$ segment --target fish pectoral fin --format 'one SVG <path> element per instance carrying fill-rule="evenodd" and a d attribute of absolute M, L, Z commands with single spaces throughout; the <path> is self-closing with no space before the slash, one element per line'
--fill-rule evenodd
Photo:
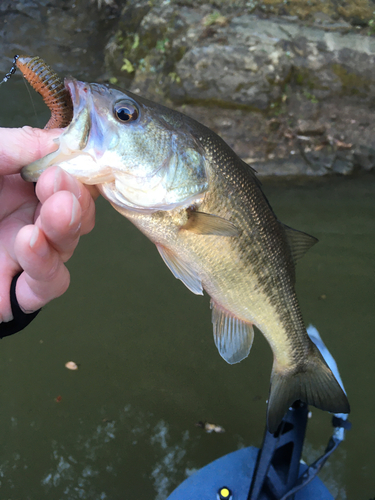
<path fill-rule="evenodd" d="M 212 319 L 215 345 L 218 349 L 221 356 L 230 364 L 237 363 L 248 356 L 253 342 L 254 332 L 252 323 L 246 322 L 233 315 L 222 308 L 211 299 Z"/>
<path fill-rule="evenodd" d="M 190 231 L 196 234 L 226 236 L 236 236 L 240 233 L 235 225 L 230 221 L 219 216 L 197 211 L 189 211 L 188 220 L 180 229 Z"/>
<path fill-rule="evenodd" d="M 322 410 L 334 413 L 350 413 L 350 408 L 348 400 L 343 390 L 317 348 L 311 341 L 310 344 L 310 351 L 306 362 L 301 365 L 289 370 L 282 370 L 277 365 L 276 359 L 272 371 L 270 393 L 267 411 L 267 425 L 270 433 L 276 432 L 281 421 L 288 409 L 295 401 L 299 400 Z"/>
<path fill-rule="evenodd" d="M 285 231 L 287 238 L 291 251 L 294 263 L 304 256 L 307 251 L 315 244 L 318 242 L 318 239 L 308 234 L 292 228 L 286 225 L 281 223 Z"/>
<path fill-rule="evenodd" d="M 176 278 L 181 280 L 189 290 L 198 295 L 203 295 L 203 289 L 201 281 L 195 271 L 192 267 L 173 252 L 169 249 L 161 245 L 156 244 L 157 248 L 162 258 L 167 266 L 171 271 Z"/>

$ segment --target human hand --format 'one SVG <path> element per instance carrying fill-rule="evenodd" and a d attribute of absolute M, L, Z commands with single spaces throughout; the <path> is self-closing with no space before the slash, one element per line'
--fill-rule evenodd
<path fill-rule="evenodd" d="M 56 149 L 56 145 L 52 140 L 61 134 L 61 129 L 43 130 L 27 127 L 17 129 L 0 128 L 0 322 L 13 320 L 10 302 L 10 284 L 16 274 L 23 271 L 16 283 L 16 295 L 19 306 L 26 314 L 35 311 L 51 300 L 63 294 L 69 286 L 70 278 L 68 270 L 64 264 L 72 255 L 81 235 L 90 232 L 94 226 L 95 214 L 95 205 L 92 196 L 97 197 L 97 191 L 88 188 L 57 166 L 47 169 L 38 180 L 35 191 L 33 184 L 24 182 L 19 174 L 23 166 L 42 157 Z"/>

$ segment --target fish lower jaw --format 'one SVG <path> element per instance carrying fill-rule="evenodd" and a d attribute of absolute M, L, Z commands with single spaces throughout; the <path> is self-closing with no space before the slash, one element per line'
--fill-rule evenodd
<path fill-rule="evenodd" d="M 153 213 L 159 211 L 170 211 L 176 209 L 186 209 L 194 205 L 198 205 L 202 202 L 203 195 L 196 195 L 181 200 L 172 198 L 163 186 L 158 186 L 152 190 L 142 191 L 143 190 L 133 188 L 127 185 L 125 186 L 119 182 L 112 182 L 104 183 L 98 187 L 101 193 L 108 201 L 120 209 L 137 212 L 148 213 Z"/>

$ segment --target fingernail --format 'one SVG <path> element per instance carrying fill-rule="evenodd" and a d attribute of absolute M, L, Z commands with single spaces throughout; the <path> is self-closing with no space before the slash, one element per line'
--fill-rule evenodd
<path fill-rule="evenodd" d="M 60 188 L 62 180 L 62 170 L 58 167 L 55 169 L 54 184 L 53 192 L 56 193 Z"/>
<path fill-rule="evenodd" d="M 35 244 L 38 239 L 39 233 L 39 229 L 38 227 L 34 225 L 33 231 L 30 239 L 30 243 L 29 244 L 31 248 L 33 248 Z"/>
<path fill-rule="evenodd" d="M 81 213 L 80 206 L 80 205 L 76 197 L 73 194 L 71 195 L 73 200 L 72 205 L 72 214 L 71 218 L 70 225 L 71 226 L 75 225 L 80 216 L 80 211 Z"/>
<path fill-rule="evenodd" d="M 37 244 L 39 237 L 40 231 L 38 227 L 39 226 L 34 225 L 29 244 L 30 248 L 32 249 L 34 253 L 41 257 L 44 257 L 48 252 L 48 247 L 43 239 L 40 243 L 41 244 Z"/>

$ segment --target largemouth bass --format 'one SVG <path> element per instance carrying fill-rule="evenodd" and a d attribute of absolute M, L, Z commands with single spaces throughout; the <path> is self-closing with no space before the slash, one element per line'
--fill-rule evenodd
<path fill-rule="evenodd" d="M 274 357 L 267 414 L 268 431 L 275 432 L 286 411 L 297 399 L 332 413 L 349 413 L 349 406 L 346 396 L 318 350 L 307 335 L 295 292 L 295 262 L 318 240 L 306 234 L 292 229 L 279 222 L 268 202 L 251 167 L 241 160 L 220 137 L 193 119 L 136 95 L 103 85 L 85 83 L 71 79 L 64 82 L 73 100 L 74 119 L 59 138 L 58 150 L 22 169 L 22 178 L 34 182 L 46 168 L 56 164 L 86 184 L 97 185 L 101 193 L 117 210 L 134 224 L 153 242 L 172 273 L 195 294 L 203 294 L 204 289 L 211 297 L 212 319 L 215 343 L 222 357 L 229 363 L 236 363 L 248 356 L 253 342 L 253 325 L 263 333 L 272 349 Z"/>

